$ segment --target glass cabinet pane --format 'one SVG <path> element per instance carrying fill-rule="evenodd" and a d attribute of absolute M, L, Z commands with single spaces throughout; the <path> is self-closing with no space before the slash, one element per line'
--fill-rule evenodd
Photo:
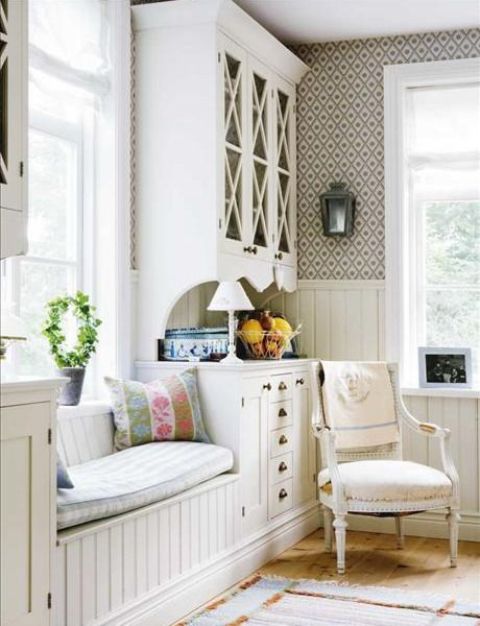
<path fill-rule="evenodd" d="M 277 244 L 278 250 L 284 253 L 293 252 L 292 205 L 293 201 L 291 187 L 291 166 L 293 146 L 290 145 L 291 104 L 289 95 L 280 90 L 276 90 L 276 144 L 277 148 L 276 163 L 277 173 L 276 177 L 277 187 Z"/>
<path fill-rule="evenodd" d="M 244 130 L 242 126 L 242 93 L 244 76 L 243 75 L 242 62 L 225 52 L 224 63 L 224 99 L 225 157 L 225 206 L 224 210 L 225 230 L 225 237 L 230 240 L 242 241 L 242 228 L 243 210 L 242 203 L 243 183 L 242 160 L 244 148 Z"/>
<path fill-rule="evenodd" d="M 251 87 L 252 125 L 251 129 L 253 157 L 252 178 L 252 220 L 253 242 L 255 246 L 268 247 L 269 239 L 269 197 L 268 193 L 269 165 L 268 161 L 270 149 L 269 143 L 270 139 L 269 126 L 268 93 L 267 79 L 254 72 L 252 76 Z"/>

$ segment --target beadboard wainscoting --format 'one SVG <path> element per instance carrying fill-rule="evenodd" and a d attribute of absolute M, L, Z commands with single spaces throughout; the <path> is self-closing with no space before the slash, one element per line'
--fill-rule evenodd
<path fill-rule="evenodd" d="M 97 623 L 130 625 L 136 623 L 141 613 L 156 615 L 156 625 L 169 624 L 175 616 L 170 615 L 175 599 L 187 589 L 187 597 L 182 598 L 186 612 L 194 609 L 199 603 L 196 597 L 188 599 L 188 590 L 195 583 L 196 564 L 210 560 L 213 566 L 240 542 L 238 476 L 226 474 L 215 479 L 216 489 L 212 489 L 210 481 L 175 497 L 150 505 L 147 515 L 144 508 L 99 522 L 103 527 L 95 536 L 88 532 L 90 526 L 84 525 L 65 530 L 59 534 L 56 552 L 56 625 Z M 157 595 L 163 592 L 162 619 L 157 614 Z M 168 592 L 171 587 L 172 598 L 168 599 Z M 141 602 L 144 606 L 141 611 L 138 606 Z M 199 541 L 202 536 L 208 540 Z"/>

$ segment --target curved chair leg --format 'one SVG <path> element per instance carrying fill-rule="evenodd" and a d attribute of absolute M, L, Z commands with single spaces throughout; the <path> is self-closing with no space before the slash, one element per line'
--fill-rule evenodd
<path fill-rule="evenodd" d="M 397 541 L 397 548 L 399 549 L 403 549 L 404 547 L 404 530 L 403 519 L 400 515 L 395 517 L 395 522 Z"/>
<path fill-rule="evenodd" d="M 347 523 L 345 519 L 345 515 L 340 514 L 336 514 L 334 519 L 333 526 L 335 529 L 336 546 L 337 554 L 337 570 L 339 574 L 345 574 L 345 560 L 346 538 L 346 533 Z"/>
<path fill-rule="evenodd" d="M 458 524 L 460 517 L 455 509 L 449 509 L 447 516 L 449 527 L 450 551 L 450 561 L 451 567 L 457 567 L 458 538 Z"/>
<path fill-rule="evenodd" d="M 324 539 L 325 551 L 330 552 L 332 551 L 333 542 L 332 539 L 332 511 L 327 506 L 323 505 L 323 515 L 324 535 Z"/>

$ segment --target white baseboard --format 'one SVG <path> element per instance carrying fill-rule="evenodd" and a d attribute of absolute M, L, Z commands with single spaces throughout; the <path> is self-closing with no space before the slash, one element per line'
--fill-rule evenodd
<path fill-rule="evenodd" d="M 438 511 L 433 511 L 411 516 L 404 519 L 404 527 L 406 535 L 422 537 L 439 538 L 448 538 L 448 525 L 445 518 L 445 513 Z M 362 531 L 392 534 L 396 531 L 393 519 L 389 518 L 379 518 L 357 515 L 348 515 L 348 529 Z M 463 513 L 461 517 L 459 528 L 459 539 L 469 541 L 480 541 L 480 514 L 476 513 Z"/>
<path fill-rule="evenodd" d="M 185 575 L 154 593 L 148 594 L 129 606 L 109 616 L 106 620 L 96 623 L 96 626 L 168 626 L 200 607 L 209 599 L 220 594 L 302 539 L 316 530 L 320 524 L 319 507 L 316 503 L 296 517 L 266 533 L 256 536 L 215 558 L 208 565 L 190 571 Z"/>

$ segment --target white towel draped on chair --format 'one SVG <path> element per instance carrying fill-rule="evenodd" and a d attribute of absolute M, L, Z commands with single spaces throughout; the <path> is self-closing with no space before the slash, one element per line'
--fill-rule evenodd
<path fill-rule="evenodd" d="M 395 412 L 391 383 L 386 362 L 359 362 L 325 361 L 321 360 L 325 378 L 323 385 L 322 394 L 326 424 L 336 432 L 336 449 L 345 449 L 363 446 L 375 446 L 399 441 L 399 430 Z"/>

